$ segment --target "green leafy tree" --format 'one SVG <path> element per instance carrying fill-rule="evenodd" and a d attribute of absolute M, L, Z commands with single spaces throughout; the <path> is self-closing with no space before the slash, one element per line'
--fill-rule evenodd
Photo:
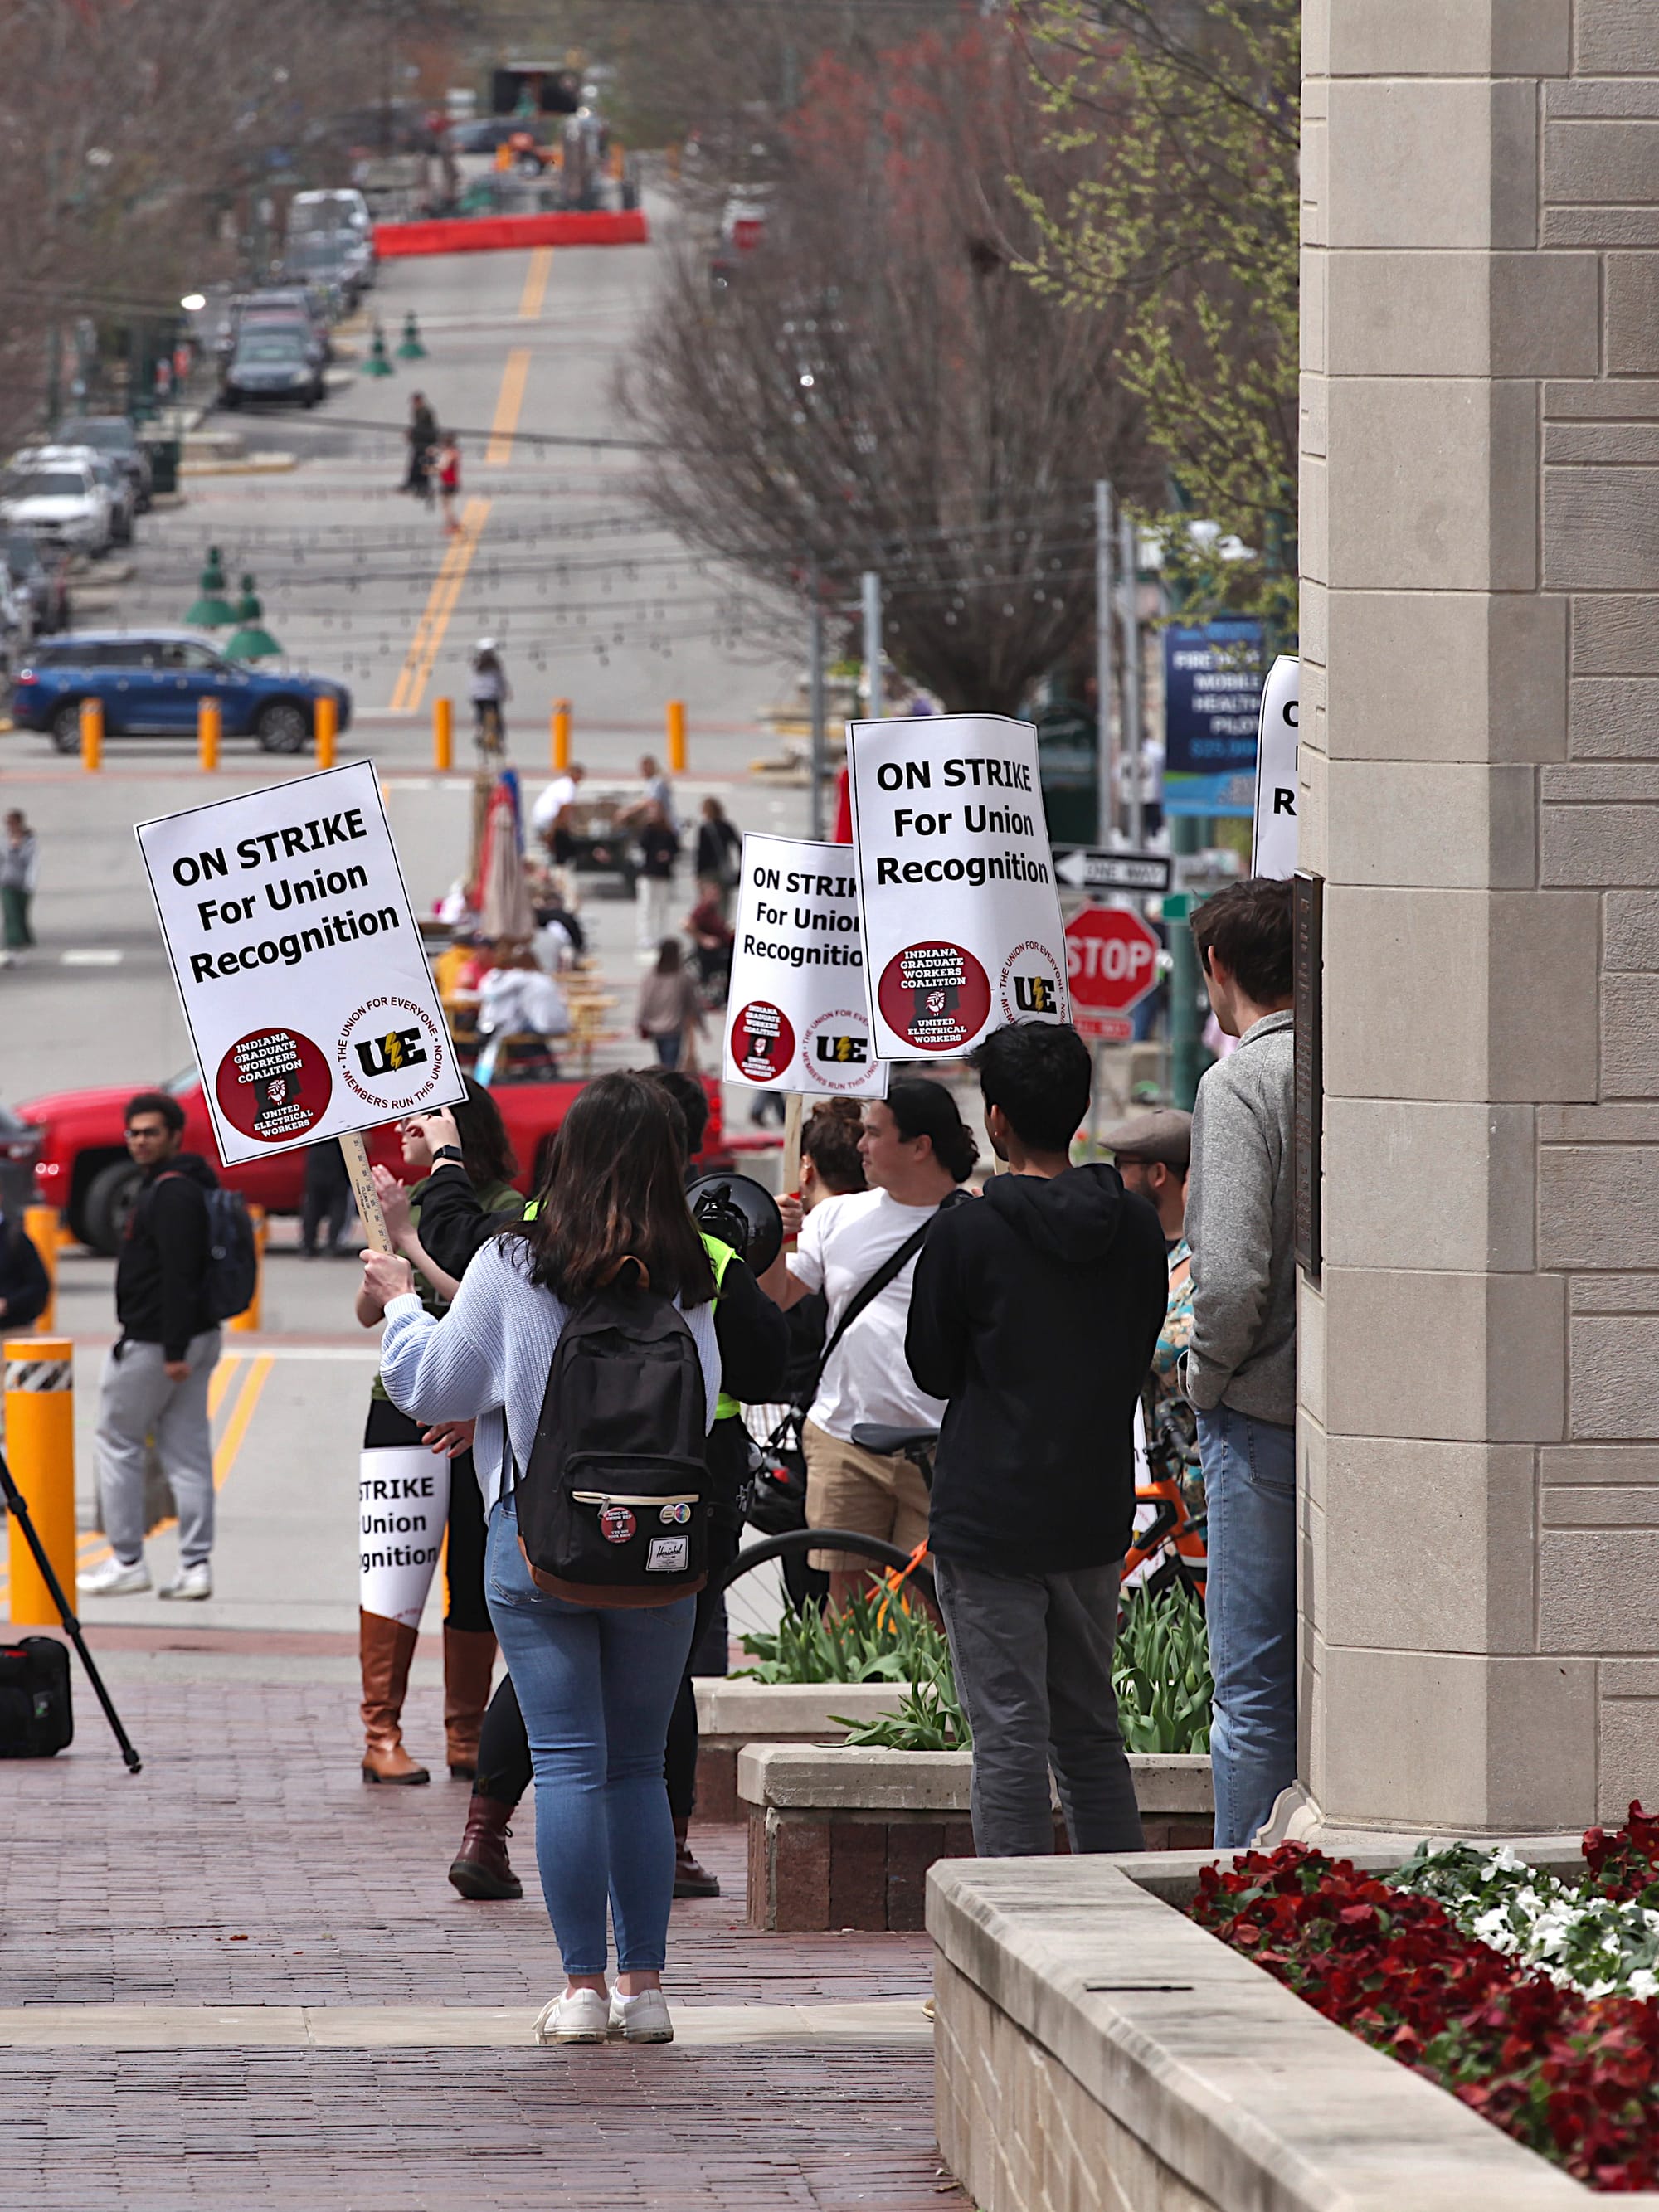
<path fill-rule="evenodd" d="M 1300 0 L 1018 0 L 1016 12 L 1045 100 L 1053 148 L 1091 155 L 1087 173 L 1057 194 L 1028 177 L 1022 189 L 1042 238 L 1028 270 L 1039 287 L 1074 309 L 1120 322 L 1115 373 L 1140 403 L 1146 434 L 1168 463 L 1170 495 L 1164 512 L 1144 517 L 1162 537 L 1166 574 L 1189 611 L 1253 611 L 1286 634 L 1296 629 L 1299 157 Z"/>

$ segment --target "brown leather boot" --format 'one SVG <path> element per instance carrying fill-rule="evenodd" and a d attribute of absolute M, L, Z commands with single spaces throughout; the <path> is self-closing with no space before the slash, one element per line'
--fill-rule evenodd
<path fill-rule="evenodd" d="M 492 1632 L 464 1632 L 446 1626 L 443 1632 L 446 1735 L 450 1776 L 471 1780 L 477 1776 L 481 1721 L 489 1699 L 496 1640 Z"/>
<path fill-rule="evenodd" d="M 466 1826 L 458 1853 L 449 1870 L 448 1880 L 463 1897 L 473 1900 L 514 1900 L 523 1896 L 522 1884 L 510 1866 L 505 1839 L 513 1832 L 507 1824 L 516 1808 L 474 1792 L 471 1800 Z"/>
<path fill-rule="evenodd" d="M 689 1819 L 676 1816 L 673 1820 L 676 1850 L 675 1875 L 672 1894 L 675 1899 L 714 1897 L 721 1894 L 719 1878 L 701 1865 L 692 1852 L 689 1842 Z"/>
<path fill-rule="evenodd" d="M 366 1737 L 362 1771 L 365 1782 L 417 1785 L 429 1781 L 428 1771 L 413 1762 L 403 1748 L 400 1718 L 418 1632 L 414 1628 L 360 1609 L 360 1653 L 362 1693 L 361 1712 Z"/>

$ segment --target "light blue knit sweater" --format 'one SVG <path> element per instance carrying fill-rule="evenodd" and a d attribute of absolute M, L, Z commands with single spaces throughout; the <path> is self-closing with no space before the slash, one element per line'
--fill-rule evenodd
<path fill-rule="evenodd" d="M 473 1455 L 487 1515 L 492 1510 L 502 1490 L 503 1407 L 521 1468 L 534 1437 L 553 1355 L 568 1310 L 560 1298 L 528 1280 L 528 1247 L 519 1237 L 504 1237 L 485 1243 L 470 1263 L 453 1304 L 440 1319 L 427 1314 L 413 1292 L 390 1301 L 380 1351 L 380 1375 L 392 1401 L 413 1418 L 428 1422 L 478 1419 Z M 707 1396 L 707 1422 L 712 1426 L 720 1371 L 712 1304 L 704 1304 L 685 1316 L 700 1357 Z"/>

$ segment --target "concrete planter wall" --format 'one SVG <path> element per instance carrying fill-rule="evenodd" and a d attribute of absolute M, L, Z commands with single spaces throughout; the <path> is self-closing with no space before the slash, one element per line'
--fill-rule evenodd
<path fill-rule="evenodd" d="M 747 1808 L 737 1793 L 738 1758 L 744 1747 L 754 1742 L 842 1745 L 848 1731 L 830 1717 L 832 1712 L 860 1723 L 891 1709 L 899 1692 L 892 1682 L 826 1685 L 765 1684 L 745 1679 L 702 1677 L 694 1679 L 699 1729 L 696 1799 L 697 1818 L 702 1821 L 734 1823 L 746 1819 Z"/>
<path fill-rule="evenodd" d="M 1327 2021 L 1268 1975 L 1188 1920 L 1181 1908 L 1209 1853 L 936 1863 L 927 1878 L 927 1923 L 936 1946 L 936 2124 L 943 2156 L 981 2212 L 1587 2212 L 1596 2203 L 1657 2212 L 1659 2194 L 1597 2196 L 1499 2132 L 1449 2095 Z M 1516 1844 L 1534 1863 L 1577 1863 L 1576 1838 L 1556 1852 Z M 1357 1858 L 1375 1869 L 1398 1863 L 1402 1850 Z"/>
<path fill-rule="evenodd" d="M 973 1853 L 969 1814 L 970 1753 L 854 1750 L 848 1747 L 750 1744 L 738 1757 L 738 1790 L 749 1817 L 749 1920 L 755 1926 L 779 1931 L 848 1928 L 915 1929 L 924 1925 L 926 1874 L 933 1863 Z M 1133 1757 L 1131 1762 L 1149 1844 L 1207 1844 L 1213 1830 L 1209 1763 L 1205 1756 Z M 1057 1849 L 1065 1851 L 1064 1829 L 1057 1823 Z"/>

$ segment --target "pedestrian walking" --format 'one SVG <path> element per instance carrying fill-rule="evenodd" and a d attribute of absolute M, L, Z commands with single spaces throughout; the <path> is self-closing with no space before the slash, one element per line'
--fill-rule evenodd
<path fill-rule="evenodd" d="M 445 434 L 439 446 L 436 457 L 437 479 L 445 535 L 456 535 L 460 528 L 456 514 L 456 503 L 460 489 L 460 455 L 459 443 L 453 434 Z"/>
<path fill-rule="evenodd" d="M 353 1209 L 351 1186 L 338 1140 L 327 1139 L 307 1147 L 301 1225 L 301 1246 L 305 1257 L 317 1256 L 320 1232 L 324 1255 L 333 1257 L 345 1249 L 342 1242 Z"/>
<path fill-rule="evenodd" d="M 859 1148 L 869 1190 L 828 1199 L 804 1216 L 796 1199 L 781 1201 L 787 1239 L 799 1238 L 793 1258 L 781 1255 L 762 1284 L 786 1310 L 811 1292 L 823 1291 L 828 1302 L 830 1335 L 801 1432 L 808 1479 L 807 1524 L 848 1529 L 911 1550 L 927 1538 L 927 1492 L 919 1470 L 902 1455 L 877 1455 L 853 1443 L 853 1430 L 862 1423 L 919 1429 L 936 1427 L 944 1416 L 944 1401 L 919 1386 L 906 1359 L 904 1344 L 916 1260 L 942 1207 L 956 1200 L 975 1162 L 978 1149 L 945 1086 L 927 1078 L 900 1077 L 890 1083 L 887 1099 L 864 1103 Z M 809 1563 L 830 1573 L 831 1603 L 840 1608 L 863 1585 L 872 1570 L 854 1553 L 813 1552 Z"/>
<path fill-rule="evenodd" d="M 660 802 L 653 800 L 645 806 L 633 830 L 640 857 L 635 881 L 636 947 L 645 955 L 659 945 L 667 928 L 674 872 L 680 851 L 680 841 L 671 818 Z"/>
<path fill-rule="evenodd" d="M 1218 1848 L 1243 1848 L 1267 1819 L 1279 1793 L 1295 1780 L 1297 1765 L 1296 1297 L 1292 1155 L 1294 1044 L 1291 884 L 1254 878 L 1226 887 L 1200 906 L 1191 922 L 1213 1013 L 1237 1048 L 1206 1072 L 1197 1091 L 1186 1220 L 1192 1251 L 1192 1334 L 1184 1364 L 1185 1394 L 1196 1410 L 1207 1516 L 1206 1612 L 1214 1693 L 1211 1742 Z"/>
<path fill-rule="evenodd" d="M 693 1633 L 696 1598 L 689 1591 L 562 1584 L 562 1595 L 533 1573 L 519 1540 L 518 1483 L 550 1413 L 544 1407 L 562 1332 L 588 1301 L 626 1276 L 635 1296 L 671 1300 L 689 1331 L 702 1378 L 701 1432 L 714 1419 L 720 1370 L 714 1319 L 715 1278 L 683 1196 L 679 1147 L 670 1104 L 656 1085 L 620 1072 L 592 1081 L 572 1103 L 560 1132 L 557 1168 L 532 1223 L 480 1248 L 442 1319 L 424 1312 L 401 1257 L 369 1254 L 365 1288 L 386 1308 L 381 1371 L 395 1401 L 415 1418 L 436 1422 L 476 1419 L 475 1455 L 489 1520 L 486 1591 L 526 1724 L 535 1776 L 538 1863 L 566 1979 L 535 2022 L 538 2042 L 668 2042 L 674 2033 L 662 1989 L 676 1850 L 664 1776 L 666 1732 Z M 617 1936 L 617 1985 L 607 1990 L 607 1905 Z"/>
<path fill-rule="evenodd" d="M 0 933 L 3 937 L 3 951 L 9 963 L 13 956 L 33 947 L 36 942 L 31 926 L 30 911 L 38 875 L 38 841 L 21 811 L 12 808 L 4 816 L 3 837 L 0 839 Z"/>
<path fill-rule="evenodd" d="M 660 1066 L 674 1070 L 695 1055 L 695 1041 L 702 1031 L 702 1008 L 696 979 L 685 964 L 680 939 L 664 936 L 658 947 L 655 968 L 641 982 L 636 1010 L 636 1026 L 641 1038 L 653 1044 Z"/>
<path fill-rule="evenodd" d="M 445 1531 L 447 1607 L 443 1631 L 446 1747 L 451 1776 L 471 1780 L 477 1771 L 480 1729 L 489 1698 L 496 1642 L 484 1595 L 484 1513 L 472 1460 L 471 1424 L 414 1420 L 392 1400 L 382 1375 L 376 1375 L 362 1449 L 362 1492 L 367 1523 L 381 1468 L 395 1477 L 406 1458 L 434 1488 L 441 1480 L 447 1492 L 426 1514 L 428 1537 L 440 1527 Z M 434 1540 L 411 1547 L 422 1555 L 395 1569 L 395 1583 L 374 1558 L 366 1525 L 360 1623 L 363 1780 L 372 1784 L 421 1784 L 430 1776 L 404 1748 L 401 1717 L 421 1620 L 440 1551 Z M 495 1228 L 521 1216 L 525 1201 L 512 1182 L 517 1167 L 498 1108 L 485 1089 L 466 1078 L 466 1095 L 443 1123 L 455 1136 L 445 1153 L 459 1165 L 482 1212 Z M 442 1315 L 459 1282 L 430 1259 L 419 1237 L 422 1204 L 435 1162 L 434 1116 L 416 1114 L 398 1124 L 404 1167 L 419 1178 L 410 1188 L 385 1179 L 379 1185 L 388 1231 L 409 1264 L 426 1314 Z M 386 1304 L 366 1287 L 357 1297 L 357 1319 L 366 1328 L 381 1322 Z"/>
<path fill-rule="evenodd" d="M 475 714 L 475 740 L 482 757 L 488 763 L 498 762 L 505 750 L 506 738 L 504 709 L 512 695 L 496 641 L 489 637 L 479 640 L 473 652 L 469 694 Z"/>
<path fill-rule="evenodd" d="M 720 800 L 711 795 L 703 799 L 696 843 L 695 872 L 703 896 L 716 901 L 722 920 L 729 916 L 731 897 L 739 882 L 742 836 L 726 816 Z"/>
<path fill-rule="evenodd" d="M 410 395 L 409 422 L 405 433 L 408 453 L 405 478 L 399 489 L 429 498 L 428 469 L 438 436 L 437 420 L 423 392 L 416 392 Z"/>
<path fill-rule="evenodd" d="M 0 1212 L 0 1322 L 8 1333 L 30 1328 L 46 1310 L 52 1297 L 51 1280 L 41 1256 L 22 1225 Z"/>
<path fill-rule="evenodd" d="M 976 1852 L 992 1857 L 1048 1854 L 1054 1847 L 1048 1773 L 1052 1766 L 1074 1852 L 1142 1849 L 1142 1828 L 1110 1680 L 1122 1561 L 1132 1536 L 1135 1502 L 1133 1418 L 1167 1304 L 1167 1261 L 1157 1212 L 1104 1162 L 1070 1166 L 1070 1142 L 1090 1109 L 1091 1050 L 1068 1025 L 1030 1023 L 994 1030 L 969 1058 L 980 1077 L 988 1134 L 1009 1172 L 989 1180 L 979 1204 L 951 1209 L 935 1226 L 917 1261 L 904 1347 L 917 1386 L 947 1403 L 936 1456 L 929 1532 L 936 1589 L 973 1741 L 972 1817 Z"/>
<path fill-rule="evenodd" d="M 639 771 L 643 789 L 640 807 L 659 806 L 667 823 L 678 831 L 678 819 L 672 781 L 654 756 L 647 754 L 640 758 Z"/>
<path fill-rule="evenodd" d="M 132 1595 L 153 1586 L 143 1552 L 146 1453 L 152 1436 L 178 1511 L 179 1571 L 156 1592 L 163 1599 L 204 1600 L 211 1596 L 215 1498 L 208 1394 L 222 1341 L 208 1287 L 212 1254 L 206 1194 L 218 1180 L 204 1158 L 182 1150 L 185 1116 L 176 1097 L 160 1091 L 132 1097 L 125 1109 L 125 1145 L 142 1176 L 122 1237 L 116 1277 L 116 1310 L 119 1334 L 104 1364 L 95 1449 L 104 1523 L 112 1556 L 77 1580 L 82 1593 L 99 1596 Z"/>

